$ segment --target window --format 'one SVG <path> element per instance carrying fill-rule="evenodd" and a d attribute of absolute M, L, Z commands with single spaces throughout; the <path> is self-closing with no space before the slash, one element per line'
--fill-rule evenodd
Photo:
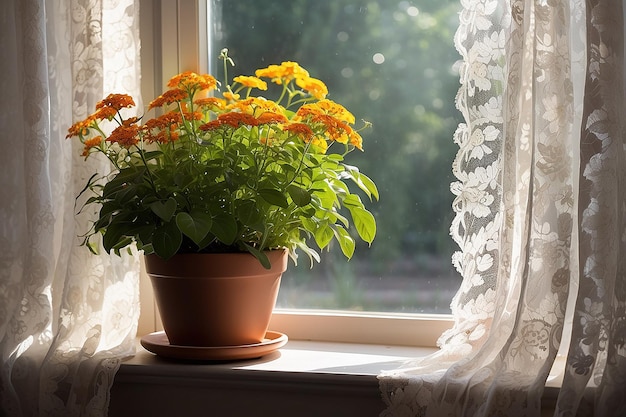
<path fill-rule="evenodd" d="M 312 267 L 304 257 L 297 267 L 290 265 L 281 285 L 278 307 L 433 313 L 447 313 L 452 296 L 461 281 L 449 262 L 454 248 L 448 232 L 452 215 L 449 185 L 452 180 L 451 164 L 456 151 L 452 136 L 460 117 L 454 106 L 454 98 L 458 88 L 458 76 L 452 68 L 458 57 L 453 45 L 453 35 L 458 23 L 458 2 L 436 0 L 396 1 L 346 0 L 277 0 L 270 3 L 251 0 L 221 1 L 211 3 L 210 50 L 217 51 L 227 47 L 236 64 L 230 75 L 252 75 L 256 68 L 284 61 L 296 61 L 329 86 L 330 98 L 343 104 L 357 116 L 372 122 L 373 127 L 363 132 L 365 153 L 353 152 L 348 158 L 374 179 L 380 189 L 381 201 L 368 205 L 377 216 L 378 234 L 371 248 L 360 244 L 352 261 L 345 262 L 337 247 L 322 255 L 322 262 Z M 211 59 L 211 72 L 221 77 L 221 64 Z"/>
<path fill-rule="evenodd" d="M 451 300 L 462 280 L 449 261 L 456 248 L 448 233 L 452 217 L 450 184 L 453 180 L 451 165 L 457 149 L 451 138 L 461 117 L 453 104 L 459 81 L 454 66 L 459 57 L 453 46 L 453 36 L 458 24 L 459 3 L 451 0 L 377 1 L 353 0 L 277 0 L 270 3 L 251 0 L 199 2 L 189 10 L 189 1 L 162 0 L 160 4 L 142 3 L 142 16 L 160 26 L 157 31 L 142 24 L 149 35 L 142 36 L 143 58 L 157 62 L 155 74 L 148 74 L 150 65 L 142 64 L 148 88 L 160 89 L 169 77 L 180 71 L 191 69 L 210 72 L 221 78 L 220 64 L 215 57 L 226 46 L 237 65 L 229 75 L 253 74 L 254 69 L 283 61 L 297 61 L 315 77 L 323 80 L 331 90 L 329 97 L 343 104 L 358 117 L 372 122 L 373 127 L 363 133 L 365 153 L 351 153 L 349 158 L 378 184 L 382 201 L 368 204 L 377 217 L 378 234 L 371 248 L 359 246 L 353 260 L 346 262 L 338 251 L 322 253 L 322 263 L 311 267 L 304 255 L 296 268 L 292 263 L 282 281 L 278 304 L 281 309 L 318 309 L 396 313 L 448 314 Z"/>

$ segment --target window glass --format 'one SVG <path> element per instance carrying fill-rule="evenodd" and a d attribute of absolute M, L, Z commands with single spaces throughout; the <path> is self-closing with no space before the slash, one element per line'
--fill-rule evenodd
<path fill-rule="evenodd" d="M 449 235 L 452 197 L 448 187 L 453 180 L 451 165 L 457 148 L 451 138 L 461 118 L 453 103 L 459 84 L 455 64 L 460 58 L 453 45 L 453 38 L 458 22 L 459 3 L 451 0 L 388 1 L 344 0 L 276 0 L 272 1 L 244 0 L 213 0 L 210 9 L 210 51 L 219 51 L 226 46 L 236 65 L 229 75 L 253 75 L 255 69 L 284 61 L 295 61 L 308 70 L 311 76 L 323 80 L 330 91 L 329 98 L 344 105 L 356 116 L 372 123 L 372 128 L 363 131 L 364 152 L 351 152 L 347 162 L 356 165 L 378 184 L 381 200 L 367 205 L 377 218 L 378 231 L 372 247 L 361 243 L 348 263 L 337 246 L 322 254 L 322 262 L 311 267 L 307 257 L 302 255 L 297 267 L 290 263 L 281 285 L 278 308 L 311 308 L 415 313 L 450 313 L 450 300 L 460 284 L 460 278 L 449 260 L 456 247 Z M 210 62 L 211 72 L 221 77 L 221 63 Z"/>

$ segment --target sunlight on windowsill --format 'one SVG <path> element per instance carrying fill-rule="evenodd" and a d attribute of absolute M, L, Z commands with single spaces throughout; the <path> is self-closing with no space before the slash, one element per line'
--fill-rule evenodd
<path fill-rule="evenodd" d="M 143 372 L 143 368 L 150 367 L 157 367 L 164 377 L 171 372 L 178 374 L 182 371 L 188 371 L 193 374 L 231 371 L 256 371 L 290 373 L 311 373 L 357 375 L 375 377 L 382 371 L 391 370 L 400 366 L 405 361 L 413 358 L 425 356 L 436 351 L 436 348 L 395 346 L 294 340 L 289 340 L 286 345 L 276 351 L 257 359 L 235 361 L 231 362 L 178 362 L 161 358 L 149 352 L 141 346 L 138 338 L 136 355 L 123 362 L 120 373 L 126 373 Z"/>

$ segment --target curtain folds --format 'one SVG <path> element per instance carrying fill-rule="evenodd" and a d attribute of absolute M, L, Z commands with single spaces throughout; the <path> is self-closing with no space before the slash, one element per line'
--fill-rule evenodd
<path fill-rule="evenodd" d="M 382 394 L 388 406 L 383 416 L 540 416 L 543 390 L 558 353 L 568 352 L 555 415 L 604 416 L 626 416 L 626 399 L 622 392 L 626 377 L 626 151 L 624 116 L 624 13 L 621 0 L 558 1 L 544 0 L 465 0 L 455 41 L 462 60 L 457 106 L 465 118 L 454 136 L 459 149 L 453 168 L 458 181 L 453 184 L 455 218 L 450 232 L 461 249 L 452 259 L 464 280 L 452 304 L 455 326 L 440 338 L 440 351 L 379 377 Z"/>
<path fill-rule="evenodd" d="M 4 97 L 0 104 L 3 150 L 0 154 L 2 197 L 0 201 L 0 354 L 2 358 L 0 373 L 0 404 L 3 416 L 56 415 L 60 416 L 107 415 L 110 385 L 121 359 L 133 353 L 138 313 L 138 261 L 129 255 L 122 258 L 91 255 L 85 247 L 80 247 L 80 234 L 85 232 L 94 213 L 80 212 L 80 201 L 74 200 L 93 172 L 106 173 L 107 163 L 86 166 L 72 142 L 65 140 L 67 129 L 74 121 L 84 118 L 100 99 L 112 90 L 127 92 L 135 97 L 139 96 L 138 0 L 67 0 L 48 2 L 37 0 L 7 0 L 0 9 L 0 44 L 3 50 L 0 82 Z M 104 27 L 115 29 L 107 35 Z"/>

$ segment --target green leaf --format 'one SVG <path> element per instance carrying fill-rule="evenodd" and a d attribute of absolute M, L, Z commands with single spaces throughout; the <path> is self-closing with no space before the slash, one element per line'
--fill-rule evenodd
<path fill-rule="evenodd" d="M 163 259 L 168 259 L 172 256 L 177 253 L 182 243 L 182 234 L 175 222 L 169 222 L 156 229 L 152 238 L 152 245 L 155 253 Z"/>
<path fill-rule="evenodd" d="M 326 222 L 322 223 L 317 229 L 314 234 L 314 238 L 320 249 L 324 249 L 328 245 L 332 239 L 334 235 L 333 231 Z"/>
<path fill-rule="evenodd" d="M 110 196 L 116 192 L 120 190 L 130 183 L 136 183 L 139 178 L 144 174 L 145 170 L 143 169 L 138 169 L 135 167 L 123 169 L 116 174 L 113 179 L 112 179 L 106 183 L 103 189 L 103 196 Z"/>
<path fill-rule="evenodd" d="M 311 199 L 311 194 L 306 190 L 300 187 L 294 185 L 290 185 L 287 190 L 292 199 L 297 206 L 302 207 L 310 203 Z"/>
<path fill-rule="evenodd" d="M 125 226 L 128 223 L 122 222 L 113 222 L 109 225 L 108 225 L 103 235 L 102 244 L 104 248 L 106 253 L 110 253 L 111 249 L 115 247 L 119 241 L 123 239 Z"/>
<path fill-rule="evenodd" d="M 265 269 L 269 269 L 271 268 L 271 264 L 268 257 L 267 256 L 263 251 L 260 251 L 252 246 L 244 242 L 244 245 L 248 251 L 249 252 L 258 259 L 261 264 Z"/>
<path fill-rule="evenodd" d="M 230 215 L 226 213 L 220 213 L 212 217 L 212 222 L 211 231 L 216 237 L 219 240 L 226 245 L 230 245 L 235 241 L 237 237 L 238 227 L 236 219 Z"/>
<path fill-rule="evenodd" d="M 364 208 L 364 206 L 359 196 L 354 194 L 346 194 L 341 197 L 342 203 L 350 210 L 355 207 Z"/>
<path fill-rule="evenodd" d="M 143 155 L 145 160 L 148 161 L 152 159 L 154 159 L 163 155 L 163 152 L 158 150 L 154 150 L 156 151 L 145 151 Z"/>
<path fill-rule="evenodd" d="M 241 222 L 245 225 L 252 227 L 260 226 L 262 222 L 262 216 L 254 200 L 243 200 L 236 208 L 236 212 L 237 216 Z"/>
<path fill-rule="evenodd" d="M 316 222 L 310 218 L 309 218 L 304 217 L 300 219 L 303 227 L 304 227 L 304 229 L 314 234 L 318 227 L 318 226 Z"/>
<path fill-rule="evenodd" d="M 343 172 L 348 175 L 351 180 L 362 190 L 367 194 L 370 199 L 373 197 L 377 200 L 379 200 L 379 195 L 378 190 L 374 182 L 368 177 L 360 172 L 357 167 L 352 166 L 348 165 L 343 165 L 347 170 Z"/>
<path fill-rule="evenodd" d="M 118 207 L 122 207 L 136 197 L 137 193 L 137 186 L 134 184 L 126 184 L 117 191 L 108 196 L 114 198 L 115 202 L 118 206 Z"/>
<path fill-rule="evenodd" d="M 288 208 L 288 201 L 284 194 L 278 190 L 269 188 L 267 188 L 258 190 L 258 194 L 267 202 L 274 205 L 284 208 Z"/>
<path fill-rule="evenodd" d="M 185 213 L 187 212 L 181 212 L 176 215 L 176 223 L 181 232 L 190 238 L 194 243 L 199 244 L 207 235 L 211 229 L 212 221 L 210 214 L 199 212 Z"/>
<path fill-rule="evenodd" d="M 124 236 L 113 246 L 113 250 L 116 255 L 120 256 L 120 250 L 124 248 L 129 246 L 133 241 L 132 237 Z M 130 248 L 127 249 L 130 250 Z"/>
<path fill-rule="evenodd" d="M 351 207 L 349 209 L 352 216 L 353 222 L 358 233 L 361 238 L 367 243 L 371 244 L 376 234 L 376 224 L 374 216 L 370 212 L 365 209 L 361 207 Z"/>
<path fill-rule="evenodd" d="M 310 266 L 313 267 L 315 261 L 319 263 L 320 261 L 320 257 L 318 253 L 307 245 L 304 241 L 298 241 L 297 243 L 296 241 L 296 246 L 304 252 L 309 258 L 310 262 Z"/>
<path fill-rule="evenodd" d="M 355 240 L 352 238 L 347 230 L 340 226 L 336 226 L 334 229 L 335 236 L 339 244 L 343 254 L 345 255 L 347 259 L 351 259 L 354 253 L 355 249 Z"/>
<path fill-rule="evenodd" d="M 160 201 L 156 201 L 150 204 L 150 209 L 160 218 L 165 222 L 169 222 L 174 214 L 178 206 L 176 200 L 171 197 L 164 203 Z"/>

